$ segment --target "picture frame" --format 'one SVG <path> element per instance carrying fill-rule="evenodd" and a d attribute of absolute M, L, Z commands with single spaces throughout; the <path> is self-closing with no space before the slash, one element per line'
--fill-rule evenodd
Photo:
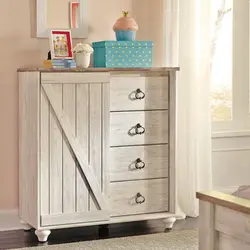
<path fill-rule="evenodd" d="M 80 3 L 78 2 L 71 2 L 69 3 L 70 5 L 70 25 L 71 29 L 74 29 L 79 28 L 80 12 Z"/>
<path fill-rule="evenodd" d="M 72 45 L 72 41 L 71 30 L 51 30 L 50 35 L 50 43 L 51 59 L 73 59 Z"/>

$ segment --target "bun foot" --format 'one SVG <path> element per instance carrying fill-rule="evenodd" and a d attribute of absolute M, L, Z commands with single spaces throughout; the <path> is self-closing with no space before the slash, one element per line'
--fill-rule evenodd
<path fill-rule="evenodd" d="M 163 220 L 163 221 L 165 228 L 166 231 L 172 230 L 174 224 L 176 220 L 176 218 L 174 217 L 169 217 L 171 218 L 167 218 Z"/>
<path fill-rule="evenodd" d="M 51 231 L 49 230 L 36 230 L 35 233 L 37 237 L 39 242 L 47 242 L 48 238 L 51 233 Z"/>

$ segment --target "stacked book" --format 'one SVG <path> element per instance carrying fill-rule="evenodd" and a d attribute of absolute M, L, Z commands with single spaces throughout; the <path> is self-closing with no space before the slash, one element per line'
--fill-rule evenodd
<path fill-rule="evenodd" d="M 65 67 L 68 68 L 76 68 L 76 63 L 74 59 L 70 59 L 72 60 L 64 60 L 65 64 Z"/>
<path fill-rule="evenodd" d="M 44 68 L 52 68 L 56 69 L 57 67 L 57 69 L 64 68 L 76 68 L 76 63 L 74 59 L 55 59 L 53 60 L 44 60 Z"/>

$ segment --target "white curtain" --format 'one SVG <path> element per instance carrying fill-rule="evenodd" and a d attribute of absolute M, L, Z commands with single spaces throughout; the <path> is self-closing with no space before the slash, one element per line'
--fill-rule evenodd
<path fill-rule="evenodd" d="M 186 216 L 197 217 L 199 210 L 196 195 L 197 191 L 212 189 L 211 149 L 211 133 L 210 110 L 210 65 L 211 47 L 210 24 L 210 0 L 165 0 L 165 33 L 166 41 L 165 62 L 166 66 L 180 66 L 180 71 L 177 77 L 177 147 L 176 171 L 177 195 L 176 199 L 177 213 L 181 219 Z"/>

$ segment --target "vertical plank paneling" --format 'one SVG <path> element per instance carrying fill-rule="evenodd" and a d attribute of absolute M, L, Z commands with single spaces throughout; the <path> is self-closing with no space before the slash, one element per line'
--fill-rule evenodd
<path fill-rule="evenodd" d="M 90 112 L 90 120 L 89 124 L 90 128 L 90 165 L 93 166 L 97 179 L 100 183 L 100 188 L 102 185 L 101 181 L 102 179 L 102 153 L 101 155 L 102 149 L 102 129 L 101 131 L 102 125 L 102 84 L 90 84 L 90 106 L 89 104 Z M 96 200 L 91 197 L 90 202 L 90 210 L 94 210 L 98 209 L 97 204 L 96 206 L 95 201 Z"/>
<path fill-rule="evenodd" d="M 89 155 L 89 99 L 89 88 L 88 84 L 77 84 L 76 87 L 76 135 L 79 142 L 84 151 L 84 155 Z M 84 178 L 81 174 L 78 168 L 76 170 L 76 209 L 78 212 L 83 211 L 88 211 L 89 204 L 89 200 L 88 198 L 89 194 L 85 179 Z"/>
<path fill-rule="evenodd" d="M 110 180 L 109 177 L 109 172 L 108 166 L 109 162 L 110 142 L 109 144 L 110 118 L 110 111 L 109 113 L 110 107 L 110 87 L 109 83 L 103 83 L 102 86 L 102 122 L 102 169 L 102 190 L 107 197 L 108 195 L 108 188 Z"/>
<path fill-rule="evenodd" d="M 62 132 L 54 113 L 54 112 L 51 108 L 50 117 L 50 213 L 53 214 L 57 214 L 62 213 Z M 56 93 L 60 96 L 60 101 L 62 105 L 62 85 L 60 84 L 52 84 L 53 88 Z"/>
<path fill-rule="evenodd" d="M 53 88 L 50 84 L 44 84 L 43 87 L 44 88 L 52 106 L 58 120 L 72 149 L 77 160 L 80 165 L 79 166 L 80 170 L 84 173 L 84 175 L 88 182 L 88 184 L 91 188 L 91 190 L 95 196 L 101 209 L 105 210 L 108 209 L 108 201 L 103 194 L 101 190 L 99 182 L 96 177 L 94 167 L 90 167 L 87 163 L 89 158 L 84 153 L 80 143 L 79 142 L 72 133 L 73 130 L 75 130 L 72 126 L 70 121 L 62 108 L 61 101 L 61 96 Z"/>
<path fill-rule="evenodd" d="M 49 171 L 50 167 L 49 152 L 50 147 L 49 146 L 50 116 L 50 109 L 48 100 L 43 90 L 41 92 L 41 135 L 40 139 L 41 147 L 41 161 L 40 165 L 41 187 L 40 191 L 41 195 L 41 214 L 44 215 L 48 215 L 50 212 L 50 197 L 49 184 L 50 186 L 49 179 Z"/>
<path fill-rule="evenodd" d="M 68 213 L 75 212 L 75 178 L 76 176 L 75 171 L 76 173 L 75 161 L 67 141 L 64 135 L 63 136 L 63 211 L 64 213 Z M 67 115 L 71 123 L 73 128 L 75 129 L 75 84 L 63 84 L 63 109 Z M 73 134 L 75 134 L 75 131 L 72 131 Z"/>

